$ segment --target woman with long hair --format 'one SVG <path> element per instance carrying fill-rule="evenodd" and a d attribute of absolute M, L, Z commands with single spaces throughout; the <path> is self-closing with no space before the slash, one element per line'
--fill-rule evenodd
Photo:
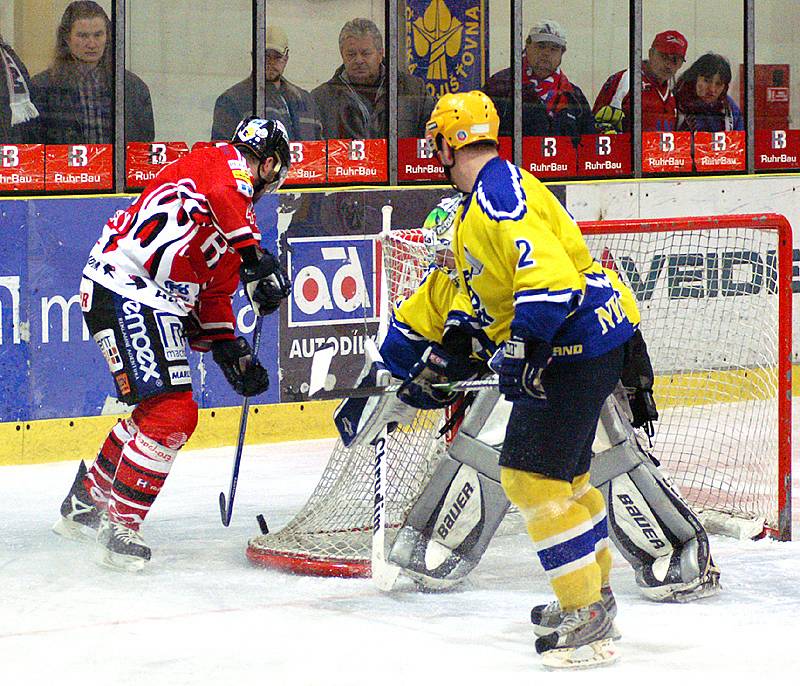
<path fill-rule="evenodd" d="M 700 57 L 684 72 L 679 76 L 675 90 L 678 115 L 678 130 L 718 132 L 719 131 L 744 130 L 744 122 L 740 109 L 728 92 L 732 76 L 729 61 L 723 56 L 713 53 L 706 53 Z"/>
<path fill-rule="evenodd" d="M 57 28 L 54 59 L 50 67 L 32 79 L 33 100 L 42 115 L 43 142 L 50 144 L 96 143 L 107 144 L 113 142 L 113 97 L 114 89 L 112 28 L 109 17 L 100 5 L 91 0 L 76 0 L 68 5 Z M 152 141 L 154 137 L 153 112 L 149 89 L 141 79 L 131 72 L 125 70 L 125 136 L 127 141 Z"/>

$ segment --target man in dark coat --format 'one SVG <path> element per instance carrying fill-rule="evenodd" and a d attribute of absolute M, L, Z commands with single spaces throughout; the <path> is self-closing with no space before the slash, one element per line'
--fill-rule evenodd
<path fill-rule="evenodd" d="M 32 81 L 32 99 L 40 113 L 44 144 L 100 143 L 104 144 L 113 143 L 113 88 L 111 25 L 108 16 L 98 4 L 90 0 L 76 0 L 67 7 L 58 28 L 55 59 L 50 68 L 34 77 Z M 154 119 L 149 89 L 139 77 L 125 70 L 125 137 L 127 142 L 136 141 L 151 142 L 154 138 Z"/>
<path fill-rule="evenodd" d="M 321 138 L 322 126 L 316 112 L 316 106 L 310 94 L 282 77 L 289 58 L 288 38 L 280 27 L 270 25 L 267 29 L 265 61 L 266 93 L 266 117 L 280 121 L 284 126 L 291 141 L 316 140 Z M 216 100 L 211 134 L 212 140 L 228 140 L 241 120 L 253 114 L 253 74 L 225 91 Z"/>
<path fill-rule="evenodd" d="M 363 139 L 387 138 L 388 133 L 388 87 L 382 36 L 376 25 L 371 20 L 358 18 L 347 22 L 340 32 L 339 45 L 343 63 L 329 80 L 312 91 L 323 126 L 323 138 Z M 428 94 L 422 80 L 402 71 L 398 75 L 398 138 L 424 138 L 425 125 L 433 108 L 433 100 Z"/>
<path fill-rule="evenodd" d="M 31 101 L 30 90 L 30 77 L 24 64 L 8 43 L 0 36 L 0 144 L 30 144 L 39 142 L 39 112 Z"/>
<path fill-rule="evenodd" d="M 524 136 L 571 136 L 578 142 L 580 135 L 597 133 L 591 108 L 584 94 L 578 86 L 570 82 L 560 66 L 566 47 L 566 33 L 559 24 L 550 19 L 538 23 L 532 28 L 527 39 L 523 63 L 522 99 L 523 103 L 522 122 Z M 495 74 L 484 85 L 483 90 L 494 102 L 500 118 L 500 136 L 511 136 L 513 132 L 513 80 L 510 67 Z"/>

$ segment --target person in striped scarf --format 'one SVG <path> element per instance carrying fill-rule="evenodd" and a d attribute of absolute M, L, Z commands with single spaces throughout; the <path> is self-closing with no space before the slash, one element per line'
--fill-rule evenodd
<path fill-rule="evenodd" d="M 561 68 L 561 63 L 567 47 L 566 33 L 559 24 L 551 20 L 539 21 L 532 27 L 527 38 L 523 61 L 522 89 L 523 111 L 523 136 L 572 136 L 577 146 L 580 135 L 596 133 L 594 118 L 586 97 L 579 87 L 571 82 Z M 511 136 L 513 127 L 513 76 L 510 68 L 494 74 L 486 83 L 482 89 L 493 101 L 500 117 L 500 136 Z"/>

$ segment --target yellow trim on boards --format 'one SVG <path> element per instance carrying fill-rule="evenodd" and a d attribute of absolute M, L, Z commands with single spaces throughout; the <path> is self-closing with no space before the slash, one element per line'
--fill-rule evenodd
<path fill-rule="evenodd" d="M 118 418 L 126 415 L 99 416 L 0 423 L 0 465 L 34 464 L 82 458 L 92 462 L 105 437 Z M 246 438 L 248 444 L 335 437 L 336 431 L 331 416 L 338 401 L 323 401 L 307 403 L 288 403 L 268 405 L 251 405 Z M 187 445 L 187 449 L 201 449 L 231 445 L 236 443 L 241 410 L 238 406 L 201 410 L 197 429 Z"/>
<path fill-rule="evenodd" d="M 121 415 L 99 416 L 0 423 L 0 466 L 43 463 L 82 458 L 91 461 L 111 427 Z M 659 408 L 751 400 L 765 397 L 762 389 L 775 385 L 775 369 L 760 370 L 736 370 L 662 376 L 656 377 L 654 392 Z M 336 433 L 331 416 L 338 401 L 315 401 L 311 402 L 251 406 L 248 422 L 247 442 L 252 444 L 335 437 Z M 187 446 L 189 450 L 233 445 L 237 439 L 240 407 L 201 409 L 198 427 Z M 792 365 L 792 396 L 800 396 L 800 365 Z"/>

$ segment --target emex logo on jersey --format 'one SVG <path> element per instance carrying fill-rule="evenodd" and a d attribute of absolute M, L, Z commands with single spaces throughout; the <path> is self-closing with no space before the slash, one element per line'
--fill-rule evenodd
<path fill-rule="evenodd" d="M 378 242 L 372 238 L 344 236 L 332 236 L 321 238 L 313 237 L 289 239 L 288 268 L 293 277 L 292 290 L 288 318 L 288 327 L 371 322 L 377 321 L 379 316 L 379 290 L 381 263 L 378 251 Z"/>

